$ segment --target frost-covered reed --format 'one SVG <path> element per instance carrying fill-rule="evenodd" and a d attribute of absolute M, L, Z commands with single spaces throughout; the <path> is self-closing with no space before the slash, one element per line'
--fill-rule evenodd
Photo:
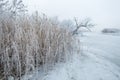
<path fill-rule="evenodd" d="M 25 16 L 13 19 L 8 17 L 4 18 L 1 18 L 0 23 L 0 79 L 6 80 L 11 76 L 15 78 L 16 79 L 20 79 L 22 75 L 28 74 L 33 71 L 40 68 L 41 67 L 46 70 L 51 66 L 58 62 L 63 62 L 70 57 L 68 56 L 71 55 L 74 53 L 75 46 L 73 46 L 75 41 L 74 37 L 73 37 L 71 32 L 66 28 L 61 28 L 58 24 L 54 24 L 54 23 L 51 19 L 47 18 L 44 16 L 39 16 L 36 14 L 37 15 L 29 16 Z"/>

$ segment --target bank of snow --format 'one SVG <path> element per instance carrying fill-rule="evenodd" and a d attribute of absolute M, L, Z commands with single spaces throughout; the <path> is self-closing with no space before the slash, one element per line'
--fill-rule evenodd
<path fill-rule="evenodd" d="M 32 80 L 120 80 L 120 62 L 119 64 L 120 58 L 120 36 L 105 35 L 93 33 L 88 33 L 90 34 L 85 34 L 84 38 L 79 36 L 81 40 L 81 46 L 82 52 L 81 54 L 73 55 L 73 58 L 69 61 L 65 63 L 61 63 L 56 65 L 53 69 L 48 72 L 46 72 L 43 74 L 40 70 L 39 72 L 29 76 L 24 77 L 27 79 L 29 79 L 28 78 Z"/>

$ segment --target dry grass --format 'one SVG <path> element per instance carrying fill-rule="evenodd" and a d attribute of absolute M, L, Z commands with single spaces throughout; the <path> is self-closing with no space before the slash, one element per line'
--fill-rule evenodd
<path fill-rule="evenodd" d="M 62 62 L 69 58 L 67 57 L 73 53 L 74 46 L 73 45 L 74 39 L 71 33 L 66 29 L 60 28 L 59 25 L 55 25 L 50 19 L 43 17 L 39 17 L 38 15 L 34 15 L 34 16 L 29 17 L 23 16 L 25 17 L 18 18 L 15 20 L 9 18 L 5 19 L 2 19 L 0 22 L 0 79 L 7 80 L 7 79 L 9 76 L 13 76 L 14 78 L 18 78 L 20 79 L 22 75 L 27 74 L 30 72 L 31 72 L 40 67 L 45 67 L 43 68 L 48 69 L 47 65 L 53 65 L 57 62 Z"/>

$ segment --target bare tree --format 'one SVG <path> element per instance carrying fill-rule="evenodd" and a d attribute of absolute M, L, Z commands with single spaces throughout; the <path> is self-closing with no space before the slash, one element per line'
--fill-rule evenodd
<path fill-rule="evenodd" d="M 22 0 L 13 0 L 12 3 L 12 5 L 10 7 L 10 11 L 12 14 L 12 16 L 18 16 L 22 13 L 24 13 L 28 10 L 26 10 L 26 6 L 24 5 Z"/>
<path fill-rule="evenodd" d="M 27 10 L 26 11 L 26 6 L 24 5 L 22 0 L 11 0 L 13 1 L 9 0 L 0 0 L 0 15 L 4 15 L 5 17 L 5 14 L 9 15 L 9 17 L 14 17 L 15 18 L 17 16 L 24 14 Z"/>
<path fill-rule="evenodd" d="M 9 1 L 7 0 L 0 0 L 0 14 L 1 14 L 6 11 L 7 7 Z"/>
<path fill-rule="evenodd" d="M 94 26 L 95 26 L 95 25 L 91 23 L 91 19 L 90 18 L 86 18 L 86 19 L 80 22 L 78 22 L 77 18 L 74 19 L 76 28 L 77 29 L 73 30 L 72 34 L 74 35 L 77 34 L 79 29 L 83 27 L 90 31 L 91 31 L 90 28 Z"/>

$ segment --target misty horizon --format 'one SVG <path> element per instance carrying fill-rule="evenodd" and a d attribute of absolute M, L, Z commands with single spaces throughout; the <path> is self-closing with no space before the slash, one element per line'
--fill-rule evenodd
<path fill-rule="evenodd" d="M 119 9 L 120 5 L 119 6 L 120 1 L 118 0 L 50 0 L 52 1 L 46 0 L 39 0 L 41 1 L 35 0 L 30 0 L 28 1 L 24 1 L 25 5 L 26 4 L 29 11 L 29 12 L 33 12 L 38 11 L 40 13 L 44 13 L 48 16 L 52 17 L 56 16 L 61 20 L 67 19 L 71 19 L 71 20 L 75 17 L 77 17 L 79 19 L 83 19 L 88 17 L 92 19 L 95 24 L 97 24 L 97 27 L 100 28 L 104 27 L 105 28 L 110 27 L 115 28 L 113 27 L 120 28 L 120 22 L 119 24 L 120 19 L 120 15 L 119 17 L 120 11 Z"/>

